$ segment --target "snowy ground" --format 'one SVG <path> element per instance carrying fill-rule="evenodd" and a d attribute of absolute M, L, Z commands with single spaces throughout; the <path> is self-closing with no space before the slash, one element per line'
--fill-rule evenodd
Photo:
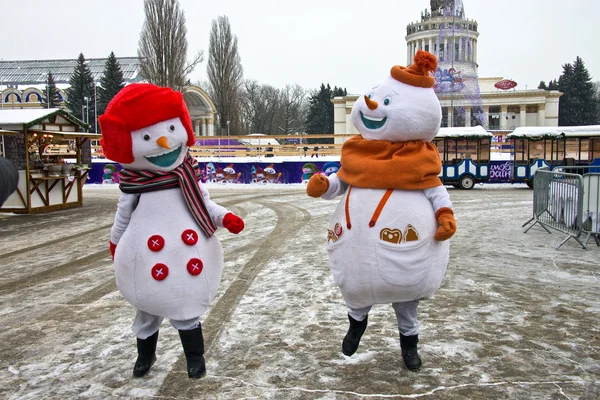
<path fill-rule="evenodd" d="M 347 328 L 346 310 L 328 269 L 324 243 L 326 223 L 337 202 L 307 198 L 302 186 L 209 186 L 213 199 L 245 218 L 247 229 L 238 236 L 220 230 L 226 261 L 222 284 L 212 307 L 203 317 L 208 375 L 199 381 L 189 381 L 177 332 L 165 321 L 159 337 L 158 360 L 147 377 L 133 380 L 131 373 L 136 354 L 130 327 L 135 310 L 116 291 L 107 244 L 118 195 L 118 188 L 89 185 L 84 188 L 84 207 L 32 216 L 0 214 L 0 399 L 104 399 L 108 398 L 209 399 L 395 399 L 408 398 L 443 399 L 600 399 L 600 249 L 592 244 L 584 251 L 571 239 L 557 251 L 553 248 L 565 237 L 559 233 L 548 234 L 536 227 L 524 235 L 521 225 L 531 216 L 532 191 L 521 185 L 488 185 L 465 191 L 449 188 L 459 228 L 451 243 L 451 259 L 445 282 L 433 299 L 423 302 L 419 308 L 422 325 L 420 351 L 424 365 L 419 373 L 408 372 L 402 365 L 396 322 L 390 305 L 374 306 L 360 349 L 352 358 L 341 355 L 341 341 Z"/>

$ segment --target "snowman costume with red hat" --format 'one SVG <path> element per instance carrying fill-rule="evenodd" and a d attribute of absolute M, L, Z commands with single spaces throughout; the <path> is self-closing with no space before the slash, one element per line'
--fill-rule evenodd
<path fill-rule="evenodd" d="M 138 309 L 132 328 L 137 339 L 138 356 L 133 373 L 136 377 L 146 375 L 156 358 L 155 354 L 159 328 L 164 318 L 168 318 L 173 326 L 178 329 L 188 364 L 188 376 L 195 379 L 205 375 L 204 347 L 200 317 L 206 310 L 217 291 L 223 268 L 223 253 L 221 245 L 214 233 L 218 227 L 224 227 L 237 235 L 245 225 L 240 218 L 213 202 L 200 181 L 202 173 L 196 161 L 188 153 L 188 147 L 194 144 L 194 136 L 189 114 L 181 93 L 151 84 L 140 83 L 126 86 L 113 99 L 99 120 L 102 131 L 101 144 L 106 157 L 123 165 L 123 170 L 119 173 L 121 194 L 110 239 L 110 248 L 113 255 L 116 283 L 123 297 Z"/>
<path fill-rule="evenodd" d="M 367 325 L 368 313 L 374 304 L 392 303 L 397 316 L 403 360 L 409 370 L 418 370 L 422 365 L 417 349 L 419 325 L 417 307 L 420 300 L 432 296 L 442 284 L 449 258 L 449 238 L 455 233 L 456 225 L 449 196 L 438 176 L 441 171 L 441 163 L 437 149 L 431 142 L 439 130 L 441 121 L 441 106 L 433 90 L 434 80 L 430 73 L 437 68 L 437 59 L 432 54 L 419 50 L 409 68 L 394 65 L 389 77 L 356 102 L 351 113 L 352 120 L 360 134 L 345 142 L 342 149 L 340 171 L 329 176 L 315 174 L 307 184 L 308 196 L 329 199 L 344 195 L 333 216 L 328 230 L 327 247 L 332 274 L 348 307 L 349 329 L 342 343 L 343 353 L 349 356 L 356 351 Z"/>

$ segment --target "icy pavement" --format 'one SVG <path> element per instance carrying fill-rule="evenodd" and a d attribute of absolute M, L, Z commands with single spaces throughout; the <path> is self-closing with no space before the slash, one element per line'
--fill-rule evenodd
<path fill-rule="evenodd" d="M 341 355 L 341 341 L 347 328 L 346 309 L 330 274 L 324 247 L 326 223 L 338 202 L 307 198 L 301 185 L 233 186 L 209 185 L 213 199 L 245 218 L 247 229 L 237 236 L 219 230 L 226 262 L 221 288 L 210 310 L 203 317 L 208 375 L 199 381 L 189 381 L 177 332 L 166 321 L 161 328 L 156 363 L 147 377 L 133 380 L 131 373 L 136 354 L 130 327 L 135 310 L 116 291 L 107 242 L 119 192 L 115 186 L 89 185 L 84 188 L 84 207 L 41 215 L 0 215 L 0 398 L 15 399 L 127 398 L 190 399 L 395 399 L 408 398 L 443 399 L 596 399 L 600 397 L 600 249 L 592 243 L 586 251 L 570 240 L 558 250 L 553 249 L 565 236 L 535 228 L 524 235 L 521 225 L 531 217 L 532 191 L 521 185 L 485 185 L 466 192 L 449 188 L 459 228 L 451 243 L 451 259 L 445 282 L 434 298 L 420 304 L 420 351 L 424 366 L 419 373 L 408 372 L 402 365 L 395 316 L 390 305 L 375 306 L 358 352 L 352 358 Z"/>

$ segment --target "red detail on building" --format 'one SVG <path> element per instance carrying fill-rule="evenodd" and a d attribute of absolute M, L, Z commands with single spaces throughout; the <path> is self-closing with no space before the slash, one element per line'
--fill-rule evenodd
<path fill-rule="evenodd" d="M 161 251 L 165 244 L 165 241 L 163 237 L 159 235 L 154 235 L 149 238 L 147 243 L 150 250 L 156 252 Z"/>
<path fill-rule="evenodd" d="M 197 258 L 192 258 L 187 264 L 187 269 L 190 274 L 194 276 L 198 275 L 202 272 L 203 266 L 203 264 L 201 260 Z"/>
<path fill-rule="evenodd" d="M 493 85 L 497 88 L 503 90 L 508 90 L 513 88 L 517 86 L 517 84 L 516 82 L 511 80 L 506 79 L 497 82 Z"/>
<path fill-rule="evenodd" d="M 181 237 L 184 243 L 191 246 L 196 244 L 198 240 L 198 233 L 191 229 L 187 229 L 182 233 Z"/>
<path fill-rule="evenodd" d="M 164 280 L 168 275 L 169 271 L 169 268 L 164 264 L 158 263 L 151 269 L 152 276 L 155 280 L 160 281 Z"/>

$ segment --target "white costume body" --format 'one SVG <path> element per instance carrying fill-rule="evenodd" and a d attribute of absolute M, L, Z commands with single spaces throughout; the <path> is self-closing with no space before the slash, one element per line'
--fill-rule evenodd
<path fill-rule="evenodd" d="M 198 317 L 204 313 L 217 292 L 223 268 L 223 251 L 219 240 L 214 234 L 209 238 L 203 233 L 189 211 L 180 188 L 175 188 L 139 194 L 122 193 L 111 234 L 111 241 L 117 245 L 114 260 L 114 269 L 117 286 L 125 299 L 137 308 L 150 314 L 176 320 L 186 320 Z M 222 226 L 223 217 L 228 211 L 211 200 L 205 188 L 199 183 L 208 213 L 217 226 Z M 202 272 L 196 276 L 188 273 L 187 264 L 193 258 L 201 259 L 203 266 Z M 168 274 L 164 280 L 157 280 L 153 277 L 152 268 L 159 263 L 165 264 L 168 268 Z M 164 247 L 156 252 L 149 249 L 148 239 L 154 235 L 160 235 L 164 240 Z M 186 244 L 182 238 L 182 233 L 191 228 L 196 234 L 198 241 L 193 245 Z"/>
<path fill-rule="evenodd" d="M 368 226 L 372 216 L 385 193 L 386 189 L 367 189 L 352 186 L 348 207 L 352 229 L 348 229 L 345 210 L 348 185 L 334 174 L 329 177 L 329 188 L 322 198 L 329 199 L 344 194 L 331 220 L 329 231 L 340 233 L 336 239 L 329 237 L 327 245 L 331 269 L 335 282 L 339 286 L 344 299 L 350 309 L 359 309 L 377 304 L 403 302 L 422 299 L 433 295 L 442 283 L 449 259 L 449 241 L 439 241 L 434 238 L 438 226 L 434 212 L 443 207 L 452 207 L 447 190 L 442 186 L 421 190 L 394 190 L 385 205 L 374 227 Z M 381 232 L 384 228 L 400 230 L 403 235 L 410 224 L 418 234 L 419 239 L 414 241 L 392 243 L 381 240 Z"/>

